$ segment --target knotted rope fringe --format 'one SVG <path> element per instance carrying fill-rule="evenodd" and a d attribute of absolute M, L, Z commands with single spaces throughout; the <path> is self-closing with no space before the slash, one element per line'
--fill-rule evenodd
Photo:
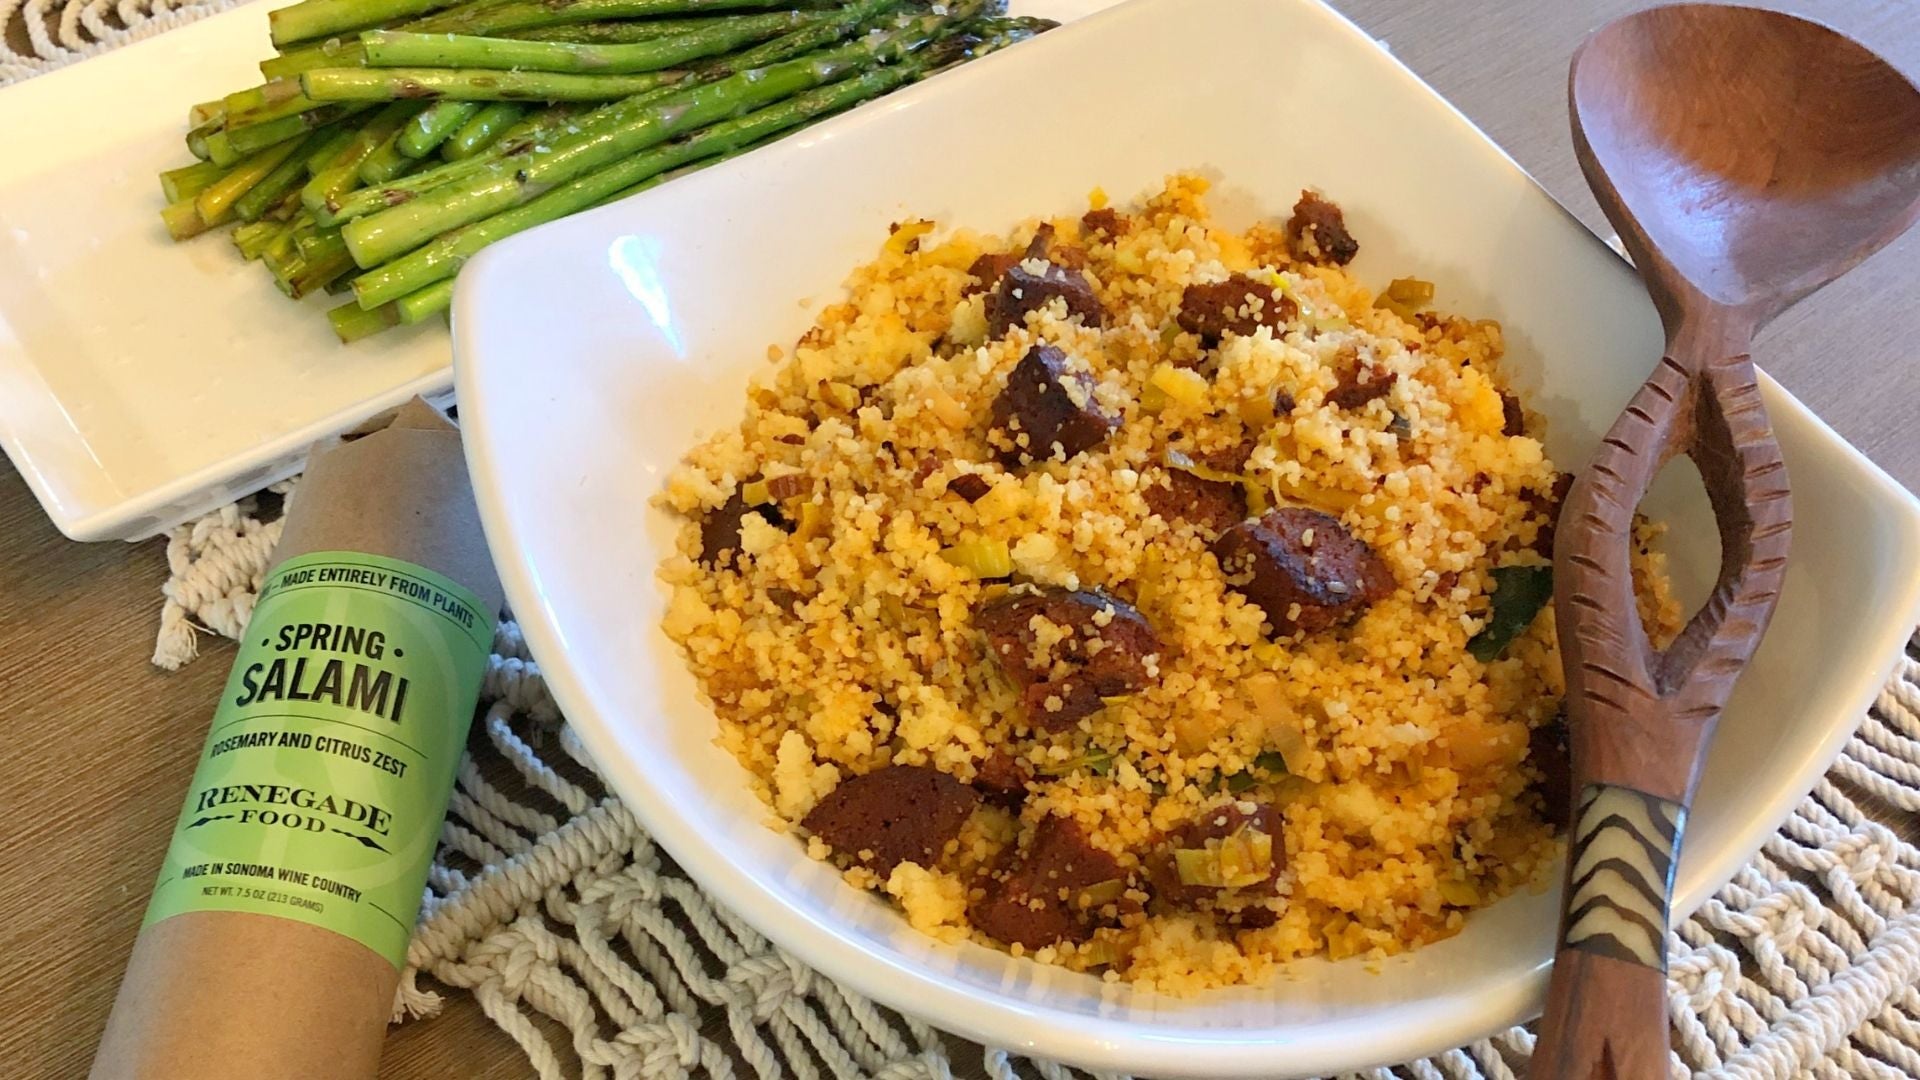
<path fill-rule="evenodd" d="M 0 0 L 0 86 L 29 78 L 235 7 L 246 0 L 198 0 L 186 3 L 159 0 Z M 16 37 L 15 22 L 24 28 L 29 50 L 23 54 L 6 43 Z"/>
<path fill-rule="evenodd" d="M 936 1031 L 846 991 L 808 969 L 707 898 L 657 847 L 604 785 L 552 700 L 513 621 L 498 631 L 475 725 L 396 1002 L 396 1017 L 434 1015 L 442 1000 L 420 977 L 471 992 L 490 1018 L 517 1041 L 542 1080 L 647 1077 L 948 1080 L 954 1069 Z M 1761 853 L 1671 937 L 1669 991 L 1674 1077 L 1920 1079 L 1920 853 L 1886 823 L 1920 811 L 1920 639 L 1918 635 L 1838 762 Z M 156 663 L 171 669 L 191 658 L 201 629 L 233 637 L 243 628 L 279 529 L 251 499 L 173 530 Z M 1532 1051 L 1533 1035 L 1519 1028 L 1433 1058 L 1360 1074 L 1370 1080 L 1511 1080 Z M 1074 1071 L 987 1048 L 979 1066 L 993 1080 L 1066 1080 Z"/>

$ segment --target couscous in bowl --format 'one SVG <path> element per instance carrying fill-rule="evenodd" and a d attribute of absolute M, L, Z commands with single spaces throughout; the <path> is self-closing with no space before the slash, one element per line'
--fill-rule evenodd
<path fill-rule="evenodd" d="M 1367 247 L 1350 269 L 1373 289 L 1402 274 L 1437 282 L 1443 307 L 1498 320 L 1506 338 L 1508 375 L 1543 418 L 1548 459 L 1574 468 L 1629 398 L 1662 348 L 1659 323 L 1632 273 L 1445 104 L 1360 33 L 1321 5 L 1264 0 L 1137 0 L 685 181 L 495 246 L 463 270 L 455 311 L 456 370 L 465 438 L 487 533 L 520 625 L 571 730 L 620 796 L 622 809 L 596 812 L 581 834 L 622 843 L 611 824 L 629 812 L 718 905 L 838 986 L 980 1042 L 1097 1069 L 1160 1076 L 1322 1075 L 1441 1052 L 1526 1019 L 1538 1006 L 1554 941 L 1555 896 L 1522 889 L 1468 917 L 1459 935 L 1381 961 L 1302 959 L 1265 983 L 1173 997 L 973 945 L 936 942 L 775 829 L 746 769 L 713 741 L 719 724 L 661 623 L 671 596 L 654 571 L 677 546 L 682 521 L 650 502 L 693 444 L 740 423 L 743 395 L 769 344 L 797 341 L 893 222 L 925 217 L 1004 235 L 1032 216 L 1078 216 L 1096 184 L 1125 204 L 1154 191 L 1171 171 L 1196 168 L 1216 181 L 1210 200 L 1230 229 L 1285 215 L 1303 186 L 1335 193 Z M 1770 383 L 1767 405 L 1796 478 L 1796 556 L 1771 633 L 1727 711 L 1694 808 L 1676 880 L 1676 915 L 1696 907 L 1752 855 L 1837 753 L 1916 616 L 1915 581 L 1894 571 L 1920 557 L 1920 523 L 1907 496 Z M 1712 580 L 1715 551 L 1706 508 L 1678 500 L 1648 510 L 1667 524 L 1672 576 L 1683 601 Z"/>
<path fill-rule="evenodd" d="M 902 221 L 803 337 L 748 388 L 744 421 L 693 448 L 657 500 L 687 522 L 659 573 L 675 589 L 665 620 L 721 720 L 718 741 L 744 765 L 775 818 L 856 885 L 893 898 L 915 928 L 1173 994 L 1258 981 L 1303 956 L 1382 958 L 1455 935 L 1469 913 L 1521 888 L 1543 888 L 1571 800 L 1548 564 L 1564 477 L 1543 452 L 1541 420 L 1509 385 L 1499 324 L 1433 310 L 1434 283 L 1401 277 L 1377 295 L 1346 269 L 1361 247 L 1333 199 L 1303 191 L 1289 214 L 1235 233 L 1212 222 L 1203 177 L 1179 174 L 1137 205 L 1113 206 L 1097 190 L 1087 211 L 987 237 L 924 220 Z M 1635 561 L 1645 625 L 1660 643 L 1679 621 L 1647 523 Z"/>

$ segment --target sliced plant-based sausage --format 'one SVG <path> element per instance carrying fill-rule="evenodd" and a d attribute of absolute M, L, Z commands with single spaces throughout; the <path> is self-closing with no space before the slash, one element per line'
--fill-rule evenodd
<path fill-rule="evenodd" d="M 1523 494 L 1522 499 L 1544 518 L 1532 546 L 1533 550 L 1549 559 L 1553 558 L 1557 527 L 1557 521 L 1574 480 L 1571 473 L 1559 473 L 1548 493 L 1541 494 L 1528 489 Z"/>
<path fill-rule="evenodd" d="M 1081 225 L 1084 233 L 1111 239 L 1124 235 L 1129 229 L 1131 222 L 1111 207 L 1104 207 L 1087 211 L 1081 218 Z"/>
<path fill-rule="evenodd" d="M 706 513 L 701 522 L 702 562 L 710 566 L 719 566 L 725 553 L 732 552 L 738 554 L 741 550 L 741 530 L 744 519 L 748 514 L 757 513 L 770 525 L 785 528 L 788 524 L 774 505 L 749 506 L 737 492 L 724 504 Z"/>
<path fill-rule="evenodd" d="M 1391 591 L 1394 582 L 1389 568 L 1366 543 L 1351 535 L 1334 516 L 1306 508 L 1282 507 L 1226 530 L 1212 547 L 1229 584 L 1265 612 L 1276 636 L 1315 632 L 1347 622 Z"/>
<path fill-rule="evenodd" d="M 1226 915 L 1227 922 L 1246 930 L 1260 930 L 1270 928 L 1278 922 L 1278 913 L 1266 906 L 1255 905 L 1241 908 Z"/>
<path fill-rule="evenodd" d="M 992 484 L 982 476 L 970 472 L 958 476 L 949 483 L 948 490 L 969 503 L 976 502 L 991 490 Z"/>
<path fill-rule="evenodd" d="M 986 801 L 1011 809 L 1016 808 L 1025 800 L 1028 785 L 1032 778 L 1031 769 L 1025 761 L 1004 751 L 992 751 L 978 766 L 973 785 Z"/>
<path fill-rule="evenodd" d="M 979 882 L 983 894 L 970 905 L 971 924 L 998 940 L 1035 949 L 1065 941 L 1083 941 L 1090 933 L 1101 903 L 1084 893 L 1088 888 L 1122 880 L 1122 870 L 1112 855 L 1092 845 L 1084 829 L 1071 818 L 1051 816 L 1041 821 L 1024 855 L 1013 852 Z"/>
<path fill-rule="evenodd" d="M 1001 463 L 1010 468 L 1035 460 L 1065 460 L 1100 445 L 1121 420 L 1107 411 L 1096 401 L 1094 380 L 1085 372 L 1069 365 L 1065 353 L 1052 345 L 1039 344 L 1032 347 L 1009 375 L 1007 385 L 992 406 L 990 439 Z"/>
<path fill-rule="evenodd" d="M 1048 262 L 1070 271 L 1083 271 L 1091 261 L 1084 248 L 1068 243 L 1056 243 L 1049 247 L 1046 256 Z"/>
<path fill-rule="evenodd" d="M 1128 694 L 1145 687 L 1157 672 L 1160 642 L 1145 618 L 1133 606 L 1097 590 L 1075 591 L 1053 588 L 1015 592 L 982 606 L 975 615 L 976 624 L 986 636 L 990 652 L 1021 691 L 1030 719 L 1035 726 L 1058 731 L 1103 708 L 1105 698 Z"/>
<path fill-rule="evenodd" d="M 1168 468 L 1158 472 L 1151 483 L 1141 490 L 1151 512 L 1169 522 L 1185 522 L 1195 525 L 1209 540 L 1247 517 L 1246 491 L 1239 484 L 1226 481 L 1207 480 L 1177 468 Z"/>
<path fill-rule="evenodd" d="M 1023 253 L 983 254 L 971 266 L 969 274 L 990 290 L 984 306 L 989 338 L 998 339 L 1011 327 L 1022 323 L 1028 313 L 1041 308 L 1056 297 L 1063 299 L 1068 317 L 1079 317 L 1086 326 L 1102 326 L 1105 315 L 1089 279 L 1081 272 L 1089 262 L 1085 250 L 1071 245 L 1054 243 L 1055 229 L 1049 224 L 1042 224 Z"/>
<path fill-rule="evenodd" d="M 980 800 L 975 790 L 942 772 L 927 766 L 892 765 L 843 781 L 807 814 L 800 824 L 840 855 L 886 878 L 900 862 L 912 861 L 926 867 L 935 866 L 948 843 L 955 839 Z"/>
<path fill-rule="evenodd" d="M 1535 786 L 1543 801 L 1542 819 L 1557 832 L 1564 831 L 1571 823 L 1573 794 L 1568 725 L 1563 705 L 1553 717 L 1530 732 L 1528 758 L 1541 775 Z"/>
<path fill-rule="evenodd" d="M 1236 444 L 1212 451 L 1191 453 L 1191 457 L 1200 463 L 1218 471 L 1230 473 L 1240 473 L 1245 471 L 1247 464 L 1258 445 L 1256 440 L 1248 438 Z"/>
<path fill-rule="evenodd" d="M 1022 323 L 1028 313 L 1040 309 L 1056 297 L 1064 301 L 1067 316 L 1080 318 L 1086 326 L 1098 327 L 1103 324 L 1104 313 L 1091 284 L 1080 270 L 1066 267 L 1050 261 L 1036 272 L 1031 258 L 1006 268 L 987 298 L 985 310 L 989 338 L 999 339 L 1012 326 Z"/>
<path fill-rule="evenodd" d="M 963 290 L 963 296 L 987 290 L 995 285 L 1009 268 L 1019 263 L 1025 257 L 1021 252 L 984 253 L 971 264 L 967 274 L 975 280 Z"/>
<path fill-rule="evenodd" d="M 1525 420 L 1524 411 L 1518 397 L 1502 390 L 1499 395 L 1502 403 L 1503 421 L 1502 435 L 1509 437 L 1515 437 L 1525 434 Z"/>
<path fill-rule="evenodd" d="M 1229 892 L 1251 896 L 1271 896 L 1285 864 L 1281 813 L 1269 803 L 1232 800 L 1204 809 L 1192 820 L 1169 833 L 1157 847 L 1148 862 L 1150 880 L 1154 887 L 1154 895 L 1179 906 L 1189 906 L 1209 902 Z M 1221 840 L 1238 833 L 1244 829 L 1264 834 L 1271 839 L 1271 869 L 1262 880 L 1235 888 L 1202 884 L 1186 884 L 1181 881 L 1174 851 L 1181 849 L 1202 849 L 1211 840 Z"/>
<path fill-rule="evenodd" d="M 1311 191 L 1303 191 L 1286 226 L 1286 232 L 1290 253 L 1298 260 L 1320 264 L 1345 265 L 1356 256 L 1359 245 L 1346 228 L 1343 211 L 1335 204 Z"/>
<path fill-rule="evenodd" d="M 1184 330 L 1198 335 L 1207 347 L 1213 347 L 1227 332 L 1249 337 L 1261 326 L 1268 326 L 1277 337 L 1298 310 L 1297 304 L 1277 289 L 1243 274 L 1236 273 L 1222 282 L 1192 284 L 1184 290 L 1177 323 Z"/>
<path fill-rule="evenodd" d="M 1362 408 L 1369 402 L 1383 397 L 1390 393 L 1397 378 L 1393 373 L 1379 370 L 1364 362 L 1357 362 L 1342 374 L 1339 383 L 1327 396 L 1328 402 L 1342 409 L 1355 410 Z"/>
<path fill-rule="evenodd" d="M 1326 395 L 1326 402 L 1340 409 L 1355 410 L 1363 408 L 1367 403 L 1387 395 L 1391 390 L 1397 377 L 1392 373 L 1376 368 L 1369 357 L 1363 356 L 1351 343 L 1341 346 L 1332 362 L 1338 374 L 1337 386 Z"/>

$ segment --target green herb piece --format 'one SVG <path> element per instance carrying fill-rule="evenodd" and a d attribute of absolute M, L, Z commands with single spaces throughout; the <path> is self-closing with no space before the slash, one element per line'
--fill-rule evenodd
<path fill-rule="evenodd" d="M 1239 795 L 1264 782 L 1271 782 L 1288 774 L 1285 758 L 1279 751 L 1263 751 L 1256 756 L 1248 769 L 1221 777 L 1221 785 L 1229 794 Z"/>
<path fill-rule="evenodd" d="M 1111 751 L 1099 748 L 1091 748 L 1084 754 L 1058 762 L 1038 767 L 1038 771 L 1043 775 L 1059 777 L 1083 771 L 1096 776 L 1107 776 L 1113 769 L 1113 756 Z"/>
<path fill-rule="evenodd" d="M 1470 654 L 1484 663 L 1499 658 L 1515 638 L 1527 630 L 1553 593 L 1552 567 L 1543 565 L 1496 567 L 1492 572 L 1496 584 L 1491 600 L 1491 611 L 1487 624 L 1468 644 Z"/>

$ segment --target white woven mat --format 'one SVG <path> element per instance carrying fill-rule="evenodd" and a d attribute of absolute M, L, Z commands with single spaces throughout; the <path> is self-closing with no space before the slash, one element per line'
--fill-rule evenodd
<path fill-rule="evenodd" d="M 416 981 L 420 974 L 473 993 L 491 1018 L 517 1039 L 541 1077 L 950 1077 L 956 1068 L 937 1032 L 834 986 L 712 903 L 655 845 L 601 782 L 550 698 L 514 623 L 501 627 L 481 701 L 485 711 L 464 761 L 397 1008 L 414 1016 L 434 1013 L 440 1000 Z M 1755 860 L 1678 930 L 1671 943 L 1669 997 L 1676 1076 L 1920 1078 L 1920 852 L 1889 827 L 1920 810 L 1920 636 L 1916 638 L 1838 763 Z M 201 629 L 233 638 L 243 629 L 280 528 L 270 507 L 248 500 L 176 529 L 167 541 L 170 570 L 155 663 L 171 669 L 191 658 Z M 1433 1080 L 1513 1077 L 1532 1047 L 1532 1035 L 1518 1029 L 1445 1055 L 1373 1074 Z M 987 1049 L 980 1064 L 991 1077 L 1066 1077 L 1069 1071 Z"/>
<path fill-rule="evenodd" d="M 191 0 L 177 3 L 172 0 L 0 0 L 0 86 L 37 75 L 239 5 L 247 0 Z M 24 41 L 24 51 L 15 44 Z"/>
<path fill-rule="evenodd" d="M 497 637 L 476 729 L 458 783 L 396 1009 L 418 1017 L 437 1012 L 441 999 L 418 976 L 466 991 L 518 1042 L 543 1080 L 565 1077 L 946 1078 L 955 1073 L 1062 1080 L 1070 1071 L 988 1049 L 976 1064 L 949 1060 L 952 1039 L 835 987 L 708 900 L 655 845 L 602 783 L 556 709 L 511 621 Z M 1670 946 L 1674 1076 L 1920 1078 L 1920 852 L 1894 832 L 1920 813 L 1920 641 L 1916 638 L 1838 763 L 1758 857 L 1677 932 Z M 156 663 L 172 669 L 192 658 L 201 631 L 235 637 L 247 618 L 280 528 L 267 499 L 245 501 L 173 531 Z M 234 6 L 243 0 L 0 0 L 0 86 Z M 1532 1047 L 1532 1035 L 1518 1028 L 1457 1051 L 1370 1075 L 1459 1080 L 1513 1077 Z"/>

